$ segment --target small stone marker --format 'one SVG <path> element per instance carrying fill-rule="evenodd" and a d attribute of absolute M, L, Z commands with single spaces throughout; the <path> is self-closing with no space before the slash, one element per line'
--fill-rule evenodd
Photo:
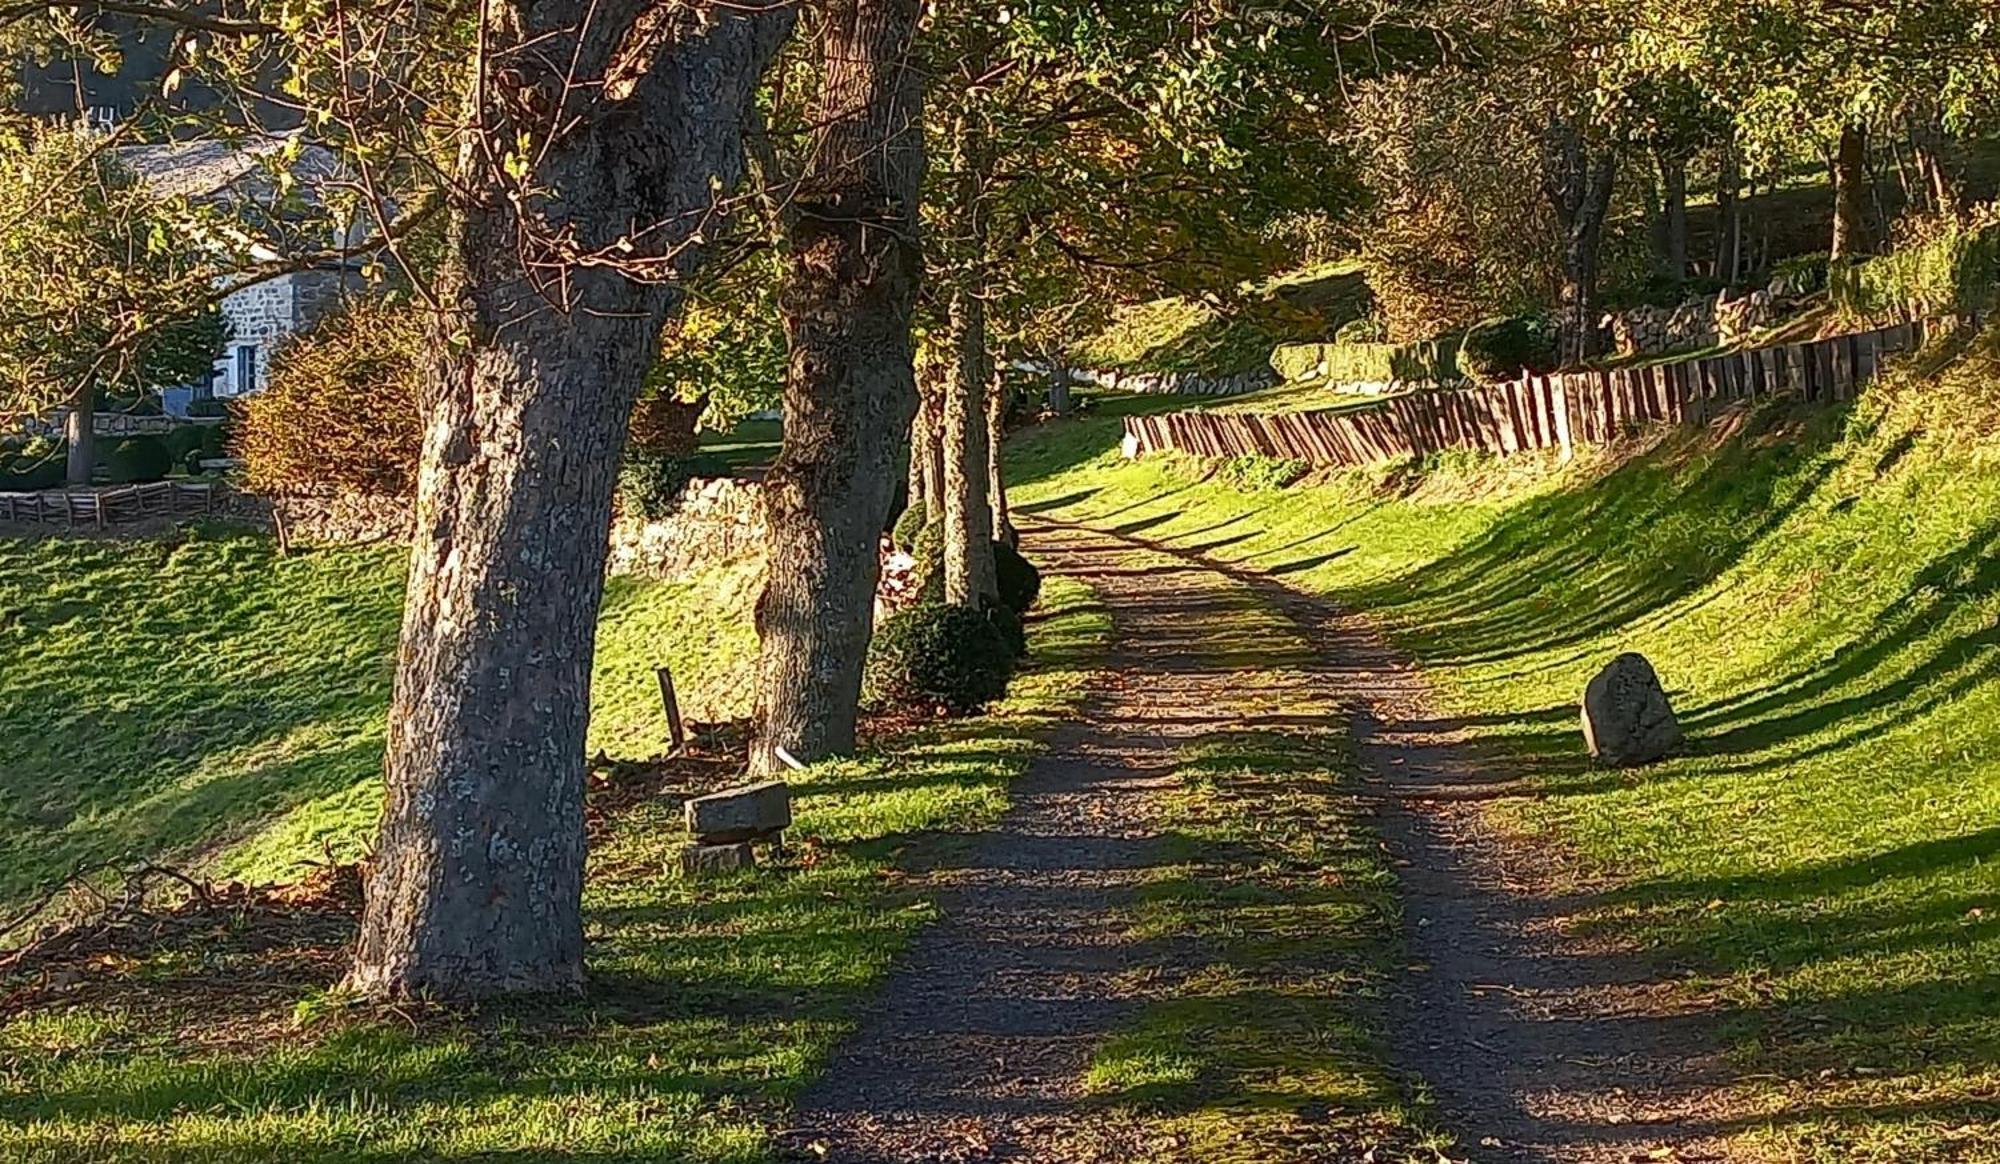
<path fill-rule="evenodd" d="M 1588 683 L 1582 702 L 1582 728 L 1591 756 L 1607 766 L 1625 768 L 1645 765 L 1664 759 L 1682 744 L 1684 737 L 1655 670 L 1644 656 L 1629 652 L 1618 657 Z"/>
<path fill-rule="evenodd" d="M 747 842 L 732 844 L 688 844 L 680 852 L 680 866 L 683 877 L 701 877 L 754 868 L 756 861 L 752 846 Z"/>
<path fill-rule="evenodd" d="M 790 827 L 792 821 L 789 785 L 781 781 L 771 781 L 697 797 L 687 802 L 685 807 L 688 829 L 703 844 L 733 844 L 772 836 Z"/>

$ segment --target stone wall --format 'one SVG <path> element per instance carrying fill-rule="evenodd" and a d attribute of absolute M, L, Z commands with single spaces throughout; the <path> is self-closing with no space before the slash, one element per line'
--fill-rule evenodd
<path fill-rule="evenodd" d="M 1791 304 L 1782 287 L 1776 285 L 1732 296 L 1727 290 L 1712 298 L 1696 299 L 1673 307 L 1643 306 L 1604 315 L 1602 323 L 1614 355 L 1622 357 L 1699 350 L 1720 345 L 1737 345 L 1782 319 Z"/>
<path fill-rule="evenodd" d="M 686 575 L 706 565 L 762 553 L 768 540 L 760 484 L 731 478 L 693 480 L 684 492 L 679 508 L 669 517 L 650 521 L 618 520 L 610 537 L 608 567 L 611 573 L 667 578 Z M 415 518 L 411 504 L 404 499 L 330 496 L 286 498 L 282 506 L 289 536 L 298 543 L 359 544 L 408 542 Z"/>
<path fill-rule="evenodd" d="M 1245 394 L 1273 386 L 1277 382 L 1275 374 L 1265 368 L 1224 376 L 1213 376 L 1178 372 L 1156 373 L 1076 369 L 1071 372 L 1071 380 L 1107 389 L 1138 394 L 1161 395 L 1231 396 Z"/>

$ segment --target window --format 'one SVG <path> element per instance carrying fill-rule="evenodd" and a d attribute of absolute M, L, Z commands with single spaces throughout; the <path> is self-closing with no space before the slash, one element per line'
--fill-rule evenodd
<path fill-rule="evenodd" d="M 216 394 L 216 382 L 220 377 L 220 372 L 212 368 L 208 375 L 192 385 L 191 397 L 192 401 L 203 401 L 215 399 Z"/>
<path fill-rule="evenodd" d="M 257 345 L 242 345 L 235 348 L 234 377 L 234 395 L 244 395 L 253 392 L 257 385 Z"/>

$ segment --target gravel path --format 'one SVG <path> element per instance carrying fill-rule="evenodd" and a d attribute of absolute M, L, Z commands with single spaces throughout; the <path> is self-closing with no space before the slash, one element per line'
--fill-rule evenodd
<path fill-rule="evenodd" d="M 1494 831 L 1480 806 L 1519 789 L 1471 760 L 1459 728 L 1435 715 L 1424 679 L 1364 622 L 1269 578 L 1166 552 L 1138 540 L 1066 526 L 1037 528 L 1032 549 L 1045 568 L 1090 582 L 1113 613 L 1117 645 L 1104 683 L 1083 716 L 1013 788 L 1014 806 L 957 867 L 934 871 L 942 913 L 893 974 L 880 1003 L 802 1103 L 790 1141 L 802 1157 L 851 1163 L 1030 1159 L 1054 1164 L 1170 1160 L 1139 1126 L 1084 1104 L 1079 1082 L 1095 1047 L 1151 997 L 1170 991 L 1192 961 L 1188 951 L 1128 940 L 1121 910 L 1161 858 L 1154 797 L 1172 784 L 1175 752 L 1190 739 L 1229 727 L 1239 673 L 1191 664 L 1218 648 L 1202 595 L 1229 577 L 1290 618 L 1321 658 L 1307 680 L 1331 687 L 1350 710 L 1367 781 L 1378 791 L 1384 836 L 1402 879 L 1410 969 L 1393 1002 L 1392 1038 L 1400 1069 L 1429 1088 L 1457 1145 L 1449 1158 L 1483 1163 L 1727 1160 L 1704 1133 L 1724 1123 L 1706 1017 L 1627 952 L 1576 936 L 1570 923 L 1585 896 L 1554 893 L 1550 859 Z"/>

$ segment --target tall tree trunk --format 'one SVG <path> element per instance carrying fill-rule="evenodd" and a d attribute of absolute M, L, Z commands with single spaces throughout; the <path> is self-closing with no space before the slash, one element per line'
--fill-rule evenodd
<path fill-rule="evenodd" d="M 797 189 L 782 307 L 792 352 L 785 393 L 786 428 L 781 454 L 765 486 L 772 570 L 756 611 L 761 643 L 758 740 L 752 769 L 767 773 L 783 767 L 778 748 L 804 763 L 851 751 L 880 568 L 879 543 L 894 498 L 896 458 L 908 438 L 916 396 L 910 320 L 923 266 L 917 220 L 923 167 L 920 78 L 910 54 L 920 7 L 918 0 L 830 0 L 821 7 L 822 80 L 811 119 L 810 161 Z"/>
<path fill-rule="evenodd" d="M 1960 217 L 1967 206 L 1959 152 L 1935 110 L 1919 110 L 1911 115 L 1909 136 L 1925 195 L 1936 213 L 1951 218 Z"/>
<path fill-rule="evenodd" d="M 1850 122 L 1842 127 L 1834 159 L 1834 218 L 1830 257 L 1836 262 L 1864 255 L 1869 249 L 1867 217 L 1870 193 L 1868 177 L 1866 132 L 1863 126 Z"/>
<path fill-rule="evenodd" d="M 943 400 L 944 583 L 946 602 L 981 609 L 997 599 L 998 591 L 992 545 L 993 521 L 989 489 L 990 443 L 986 397 L 989 373 L 983 280 L 988 240 L 988 211 L 985 204 L 986 148 L 983 129 L 974 116 L 962 116 L 956 127 L 954 156 L 965 260 L 954 273 L 949 303 L 949 374 Z M 983 54 L 971 54 L 963 67 L 976 76 L 984 73 Z"/>
<path fill-rule="evenodd" d="M 1714 252 L 1714 278 L 1724 285 L 1732 284 L 1740 274 L 1741 262 L 1740 248 L 1742 207 L 1742 176 L 1741 161 L 1735 142 L 1725 145 L 1719 164 L 1716 189 L 1717 199 L 1717 230 Z"/>
<path fill-rule="evenodd" d="M 988 376 L 987 410 L 989 503 L 992 517 L 991 536 L 994 541 L 1017 547 L 1019 539 L 1012 522 L 1008 504 L 1003 462 L 1005 423 L 1005 389 L 1003 379 L 996 373 Z"/>
<path fill-rule="evenodd" d="M 1567 364 L 1585 361 L 1598 353 L 1597 282 L 1603 229 L 1616 175 L 1616 154 L 1609 149 L 1593 150 L 1573 124 L 1558 119 L 1549 126 L 1544 139 L 1544 191 L 1562 231 L 1562 257 L 1563 277 L 1559 326 L 1562 361 Z"/>
<path fill-rule="evenodd" d="M 664 323 L 703 256 L 690 237 L 714 204 L 713 181 L 730 186 L 742 175 L 741 120 L 791 21 L 785 12 L 734 9 L 679 18 L 590 21 L 591 2 L 486 2 L 486 48 L 459 162 L 461 199 L 453 209 L 435 376 L 427 390 L 411 566 L 385 763 L 386 807 L 349 984 L 370 996 L 472 997 L 579 989 L 583 983 L 584 738 L 613 487 L 627 423 Z M 540 198 L 516 198 L 485 147 L 560 124 L 526 182 Z M 636 281 L 608 265 L 567 265 L 573 246 L 644 261 L 674 278 Z M 635 224 L 661 224 L 628 251 Z"/>
<path fill-rule="evenodd" d="M 1662 155 L 1659 159 L 1662 208 L 1662 259 L 1664 272 L 1669 279 L 1678 283 L 1688 278 L 1687 163 L 1684 157 Z"/>
<path fill-rule="evenodd" d="M 917 415 L 912 427 L 910 477 L 912 499 L 920 495 L 924 500 L 927 524 L 935 524 L 943 520 L 942 393 L 946 374 L 932 345 L 927 356 L 920 355 L 917 367 Z"/>
<path fill-rule="evenodd" d="M 952 294 L 950 335 L 954 354 L 943 402 L 944 585 L 947 602 L 981 609 L 997 598 L 998 592 L 992 545 L 993 521 L 989 492 L 990 438 L 985 401 L 985 306 L 976 289 L 960 285 Z"/>
<path fill-rule="evenodd" d="M 65 420 L 65 438 L 67 447 L 65 484 L 73 488 L 88 488 L 92 482 L 95 463 L 95 426 L 97 391 L 94 380 L 86 378 L 70 397 L 68 414 Z"/>

